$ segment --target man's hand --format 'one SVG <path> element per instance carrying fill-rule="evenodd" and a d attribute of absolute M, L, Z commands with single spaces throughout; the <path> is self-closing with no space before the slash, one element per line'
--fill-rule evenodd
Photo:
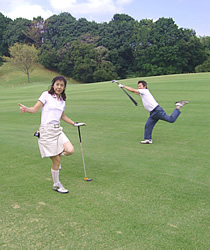
<path fill-rule="evenodd" d="M 86 124 L 84 123 L 75 122 L 73 126 L 76 127 L 82 126 L 86 126 Z"/>
<path fill-rule="evenodd" d="M 124 88 L 124 85 L 120 84 L 119 85 L 118 84 L 119 88 Z"/>

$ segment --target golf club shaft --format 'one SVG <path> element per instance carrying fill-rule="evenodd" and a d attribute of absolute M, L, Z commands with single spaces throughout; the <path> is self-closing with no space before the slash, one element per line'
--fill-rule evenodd
<path fill-rule="evenodd" d="M 138 105 L 136 101 L 130 96 L 124 88 L 121 89 L 124 91 L 134 104 L 135 105 L 137 106 Z"/>
<path fill-rule="evenodd" d="M 84 170 L 85 178 L 87 178 L 85 164 L 83 151 L 82 144 L 81 142 L 80 144 L 82 155 L 83 164 Z"/>
<path fill-rule="evenodd" d="M 121 88 L 124 92 L 130 99 L 134 104 L 136 107 L 138 105 L 136 101 L 130 96 L 124 88 Z M 116 80 L 115 82 L 119 85 L 119 84 Z"/>
<path fill-rule="evenodd" d="M 80 142 L 81 151 L 82 155 L 83 165 L 84 169 L 85 179 L 87 177 L 86 172 L 85 164 L 83 150 L 81 136 L 80 130 L 80 126 L 78 126 L 78 131 Z"/>

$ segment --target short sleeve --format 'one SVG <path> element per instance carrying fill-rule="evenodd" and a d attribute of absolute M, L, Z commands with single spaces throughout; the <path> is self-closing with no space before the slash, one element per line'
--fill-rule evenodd
<path fill-rule="evenodd" d="M 43 92 L 41 96 L 40 96 L 38 100 L 42 102 L 44 106 L 47 101 L 48 92 L 46 91 L 44 92 Z"/>
<path fill-rule="evenodd" d="M 144 95 L 147 91 L 147 89 L 138 89 L 139 93 L 142 95 Z"/>

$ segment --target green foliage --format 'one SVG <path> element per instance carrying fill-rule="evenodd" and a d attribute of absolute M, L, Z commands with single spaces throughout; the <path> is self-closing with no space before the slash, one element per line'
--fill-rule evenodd
<path fill-rule="evenodd" d="M 112 63 L 108 60 L 108 56 L 109 52 L 107 48 L 103 47 L 104 46 L 95 47 L 93 43 L 78 40 L 71 43 L 67 43 L 60 49 L 56 51 L 54 48 L 48 50 L 46 46 L 42 46 L 41 50 L 43 50 L 40 57 L 40 61 L 44 66 L 49 67 L 60 72 L 65 75 L 73 77 L 76 80 L 82 82 L 95 82 L 106 79 L 110 80 L 118 77 L 115 71 L 115 68 Z"/>
<path fill-rule="evenodd" d="M 49 69 L 56 70 L 58 65 L 59 61 L 57 57 L 57 51 L 52 45 L 48 44 L 44 45 L 43 44 L 39 51 L 40 52 L 39 59 L 40 63 L 44 66 Z"/>
<path fill-rule="evenodd" d="M 209 53 L 209 42 L 208 38 L 197 38 L 194 30 L 179 28 L 172 18 L 160 18 L 156 21 L 145 19 L 138 21 L 125 14 L 115 14 L 110 22 L 99 23 L 87 21 L 84 17 L 77 20 L 70 14 L 65 12 L 58 15 L 53 15 L 45 21 L 41 16 L 31 21 L 25 19 L 19 18 L 13 21 L 1 16 L 3 26 L 0 25 L 0 35 L 3 39 L 3 43 L 0 46 L 0 55 L 7 55 L 8 45 L 12 45 L 16 42 L 20 43 L 33 44 L 39 49 L 39 57 L 42 64 L 49 69 L 56 70 L 65 75 L 73 77 L 80 81 L 89 82 L 108 80 L 112 77 L 117 78 L 125 78 L 128 76 L 145 76 L 175 74 L 195 72 L 195 67 L 202 64 L 208 59 Z M 97 52 L 98 48 L 103 48 L 107 53 L 106 58 L 98 64 Z M 85 55 L 81 57 L 78 48 L 80 48 Z"/>
<path fill-rule="evenodd" d="M 116 72 L 115 73 L 115 68 L 112 62 L 108 61 L 109 57 L 109 50 L 103 46 L 99 46 L 94 49 L 95 51 L 95 69 L 93 75 L 93 81 L 96 82 L 103 81 L 104 79 L 108 80 L 112 80 L 118 78 L 118 76 Z"/>
<path fill-rule="evenodd" d="M 8 56 L 8 46 L 7 42 L 5 38 L 5 32 L 7 31 L 8 25 L 12 20 L 6 17 L 1 13 L 0 14 L 0 62 L 1 60 L 1 56 L 6 55 L 4 56 Z"/>
<path fill-rule="evenodd" d="M 210 72 L 210 38 L 208 35 L 207 37 L 203 37 L 200 39 L 201 43 L 203 46 L 205 50 L 207 56 L 207 60 L 202 63 L 204 64 L 201 64 L 196 67 L 195 68 L 195 72 Z"/>
<path fill-rule="evenodd" d="M 38 52 L 34 46 L 35 45 L 30 46 L 25 44 L 21 44 L 15 43 L 13 47 L 12 45 L 9 49 L 9 51 L 10 57 L 5 59 L 16 68 L 20 70 L 26 74 L 27 76 L 28 82 L 30 82 L 30 74 L 33 70 L 35 65 L 38 61 Z"/>
<path fill-rule="evenodd" d="M 206 55 L 202 45 L 199 40 L 196 36 L 188 36 L 187 31 L 184 31 L 185 39 L 182 39 L 180 46 L 179 53 L 179 57 L 183 59 L 182 61 L 180 60 L 182 68 L 182 72 L 186 73 L 190 72 L 194 72 L 194 68 L 206 60 Z"/>
<path fill-rule="evenodd" d="M 102 24 L 99 28 L 99 33 L 100 38 L 97 43 L 97 45 L 105 47 L 109 49 L 110 53 L 109 57 L 111 62 L 116 66 L 116 72 L 121 78 L 125 78 L 127 73 L 132 69 L 134 58 L 132 54 L 132 50 L 131 46 L 132 40 L 131 40 L 134 30 L 135 25 L 137 22 L 131 17 L 127 15 L 123 14 L 116 14 L 113 18 L 108 24 L 106 23 Z"/>
<path fill-rule="evenodd" d="M 71 14 L 67 13 L 62 13 L 59 15 L 53 15 L 52 17 L 48 18 L 46 22 L 44 27 L 45 31 L 43 35 L 44 43 L 44 44 L 48 44 L 52 45 L 54 49 L 59 49 L 66 43 L 75 39 L 75 29 L 76 20 Z"/>
<path fill-rule="evenodd" d="M 11 19 L 7 26 L 3 37 L 5 42 L 7 43 L 8 47 L 12 46 L 16 43 L 29 43 L 31 40 L 22 32 L 28 27 L 31 22 L 32 21 L 22 18 L 18 18 L 13 21 Z"/>
<path fill-rule="evenodd" d="M 204 63 L 195 67 L 195 71 L 196 73 L 201 72 L 210 72 L 210 58 L 208 58 Z"/>
<path fill-rule="evenodd" d="M 34 18 L 32 22 L 27 26 L 25 30 L 22 31 L 26 36 L 27 37 L 32 41 L 37 48 L 39 48 L 41 46 L 42 42 L 42 34 L 44 33 L 45 23 L 44 19 L 40 17 L 36 17 L 38 18 Z"/>
<path fill-rule="evenodd" d="M 203 36 L 205 37 L 201 37 L 200 40 L 200 41 L 203 46 L 208 57 L 210 56 L 210 36 Z"/>
<path fill-rule="evenodd" d="M 202 45 L 199 40 L 195 35 L 195 31 L 189 30 L 179 29 L 175 22 L 170 18 L 161 18 L 154 23 L 146 20 L 136 25 L 135 34 L 139 34 L 133 37 L 134 41 L 133 45 L 133 52 L 136 59 L 135 61 L 136 65 L 136 70 L 139 68 L 140 75 L 162 75 L 180 73 L 194 72 L 194 68 L 199 64 L 205 60 L 205 53 Z"/>

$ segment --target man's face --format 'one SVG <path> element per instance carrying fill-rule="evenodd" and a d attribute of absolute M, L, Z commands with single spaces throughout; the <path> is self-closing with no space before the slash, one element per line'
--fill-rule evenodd
<path fill-rule="evenodd" d="M 138 89 L 145 89 L 146 87 L 142 85 L 144 84 L 140 83 L 138 85 Z"/>

